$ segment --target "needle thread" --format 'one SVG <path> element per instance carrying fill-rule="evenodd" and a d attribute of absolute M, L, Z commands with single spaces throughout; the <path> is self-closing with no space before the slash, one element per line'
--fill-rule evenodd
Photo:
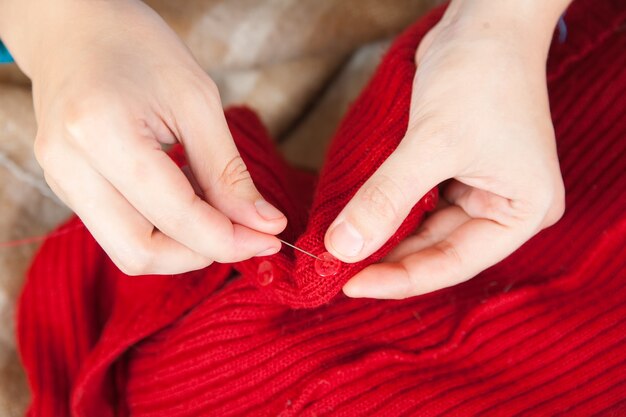
<path fill-rule="evenodd" d="M 0 248 L 7 248 L 31 244 L 42 241 L 48 238 L 51 238 L 59 236 L 83 227 L 85 226 L 83 224 L 79 224 L 72 227 L 63 228 L 47 235 L 35 236 L 28 237 L 21 239 L 10 241 L 4 242 L 0 242 Z M 283 240 L 279 238 L 278 240 L 282 243 L 307 255 L 317 260 L 321 260 L 319 257 L 309 252 Z"/>
<path fill-rule="evenodd" d="M 302 249 L 279 238 L 278 240 L 282 243 L 305 254 L 318 260 L 322 260 L 319 257 L 314 255 L 309 252 Z"/>
<path fill-rule="evenodd" d="M 83 227 L 85 226 L 82 223 L 77 225 L 65 227 L 53 232 L 44 235 L 34 236 L 27 237 L 10 241 L 0 242 L 0 249 L 4 249 L 23 246 L 40 242 L 50 238 L 54 238 L 68 233 Z"/>

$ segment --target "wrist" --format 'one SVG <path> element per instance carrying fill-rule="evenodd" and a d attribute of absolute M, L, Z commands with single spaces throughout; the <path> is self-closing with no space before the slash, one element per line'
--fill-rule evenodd
<path fill-rule="evenodd" d="M 477 36 L 499 38 L 524 49 L 530 53 L 544 59 L 547 55 L 555 28 L 560 17 L 572 0 L 500 0 L 496 1 L 488 0 L 452 0 L 448 10 L 443 20 L 448 24 L 455 26 L 457 30 Z"/>
<path fill-rule="evenodd" d="M 52 57 L 58 54 L 62 54 L 69 46 L 83 40 L 88 43 L 90 35 L 96 27 L 99 20 L 105 20 L 107 15 L 124 4 L 134 3 L 134 0 L 113 0 L 102 2 L 71 0 L 5 0 L 0 3 L 0 37 L 11 53 L 15 61 L 25 74 L 32 79 L 45 67 Z"/>
<path fill-rule="evenodd" d="M 68 16 L 72 11 L 73 5 L 71 1 L 65 0 L 7 0 L 0 3 L 0 37 L 11 53 L 15 61 L 24 73 L 32 80 L 35 70 L 47 56 L 56 52 L 64 44 L 56 39 L 64 37 L 60 30 L 64 27 L 76 27 L 80 22 L 72 21 Z"/>
<path fill-rule="evenodd" d="M 20 68 L 28 77 L 32 79 L 32 71 L 35 64 L 35 60 L 40 54 L 42 38 L 49 38 L 53 36 L 48 27 L 49 21 L 53 18 L 55 13 L 54 8 L 63 8 L 67 7 L 64 0 L 7 0 L 0 3 L 0 37 Z"/>

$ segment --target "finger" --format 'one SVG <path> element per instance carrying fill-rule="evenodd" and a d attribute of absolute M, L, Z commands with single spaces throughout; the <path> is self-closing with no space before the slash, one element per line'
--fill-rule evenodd
<path fill-rule="evenodd" d="M 445 239 L 455 230 L 463 224 L 471 219 L 464 210 L 457 206 L 452 205 L 440 209 L 434 212 L 429 216 L 425 220 L 414 235 L 407 238 L 397 246 L 385 257 L 384 262 L 396 262 L 410 254 L 420 251 Z"/>
<path fill-rule="evenodd" d="M 363 185 L 330 226 L 325 238 L 325 244 L 328 251 L 343 262 L 357 262 L 367 257 L 380 248 L 398 228 L 407 216 L 414 205 L 432 188 L 450 176 L 451 170 L 448 166 L 449 159 L 434 158 L 432 150 L 426 145 L 415 146 L 405 139 L 396 150 Z"/>
<path fill-rule="evenodd" d="M 231 222 L 228 218 L 197 196 L 184 174 L 161 149 L 160 145 L 154 138 L 143 136 L 133 131 L 132 127 L 119 122 L 114 125 L 108 124 L 101 124 L 84 135 L 92 135 L 93 130 L 102 134 L 100 138 L 89 137 L 82 141 L 75 141 L 92 166 L 117 189 L 132 206 L 163 233 L 203 256 L 221 262 L 234 262 L 244 260 L 257 255 L 274 253 L 280 250 L 280 242 L 274 237 Z M 88 148 L 83 143 L 90 143 Z"/>
<path fill-rule="evenodd" d="M 559 172 L 551 176 L 549 175 L 537 182 L 545 186 L 537 190 L 529 190 L 525 193 L 528 201 L 523 203 L 522 200 L 504 197 L 491 192 L 469 186 L 458 181 L 452 181 L 449 187 L 444 192 L 444 198 L 451 203 L 459 206 L 472 217 L 490 218 L 502 224 L 513 218 L 522 218 L 534 215 L 541 215 L 540 228 L 549 227 L 558 221 L 564 213 L 565 205 L 565 191 Z"/>
<path fill-rule="evenodd" d="M 129 275 L 162 274 L 175 274 L 203 268 L 211 264 L 211 260 L 191 250 L 160 232 L 140 214 L 101 176 L 70 149 L 63 153 L 67 161 L 64 165 L 65 173 L 60 173 L 63 177 L 63 187 L 50 175 L 46 174 L 46 180 L 52 189 L 80 218 L 104 250 L 121 270 Z M 80 175 L 67 175 L 67 172 L 80 173 Z"/>
<path fill-rule="evenodd" d="M 206 94 L 202 94 L 198 100 L 188 100 L 184 111 L 177 118 L 181 137 L 184 143 L 191 169 L 207 200 L 216 208 L 233 221 L 265 233 L 278 234 L 285 228 L 287 221 L 286 217 L 260 195 L 253 182 L 249 172 L 235 145 L 224 116 L 216 89 Z"/>
<path fill-rule="evenodd" d="M 470 217 L 477 218 L 486 218 L 491 219 L 499 223 L 506 223 L 512 218 L 519 217 L 520 213 L 519 208 L 514 205 L 513 200 L 482 189 L 470 186 L 453 179 L 444 191 L 444 198 L 450 203 L 461 207 Z"/>
<path fill-rule="evenodd" d="M 503 259 L 519 247 L 536 232 L 535 228 L 523 223 L 510 226 L 504 225 L 485 219 L 472 219 L 462 225 L 445 239 L 416 253 L 408 255 L 396 262 L 376 264 L 365 269 L 353 277 L 342 289 L 349 297 L 368 297 L 390 299 L 400 299 L 430 292 L 457 284 L 467 280 Z"/>

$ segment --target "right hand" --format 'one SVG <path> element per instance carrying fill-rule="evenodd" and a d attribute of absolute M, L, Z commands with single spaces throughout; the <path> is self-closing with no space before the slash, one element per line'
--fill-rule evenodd
<path fill-rule="evenodd" d="M 36 114 L 39 127 L 34 150 L 50 187 L 80 218 L 118 267 L 127 274 L 173 274 L 202 268 L 213 262 L 235 262 L 280 251 L 280 243 L 274 235 L 283 231 L 287 220 L 283 214 L 264 200 L 255 187 L 234 143 L 226 123 L 216 86 L 196 62 L 186 47 L 158 15 L 140 1 L 75 2 L 57 7 L 41 26 L 36 61 L 29 62 Z M 184 143 L 191 170 L 188 179 L 168 157 L 160 145 Z"/>

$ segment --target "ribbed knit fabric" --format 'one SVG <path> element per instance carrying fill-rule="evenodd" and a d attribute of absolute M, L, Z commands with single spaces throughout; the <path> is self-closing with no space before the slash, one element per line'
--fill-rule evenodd
<path fill-rule="evenodd" d="M 126 277 L 109 260 L 76 218 L 62 227 L 66 232 L 49 237 L 31 267 L 19 307 L 19 346 L 33 393 L 29 416 L 170 416 L 431 416 L 619 416 L 626 415 L 626 103 L 626 1 L 577 0 L 567 12 L 568 42 L 553 45 L 548 65 L 549 90 L 561 164 L 567 191 L 567 209 L 562 221 L 533 238 L 509 258 L 464 284 L 407 300 L 391 301 L 346 298 L 338 289 L 355 271 L 378 259 L 419 223 L 424 211 L 436 201 L 434 192 L 416 207 L 399 231 L 381 251 L 359 265 L 343 265 L 340 273 L 331 277 L 316 276 L 310 259 L 289 251 L 267 258 L 274 268 L 274 281 L 264 286 L 256 279 L 260 258 L 233 265 L 243 276 L 233 278 L 233 266 L 215 264 L 204 270 L 177 276 Z M 283 163 L 258 120 L 249 110 L 237 109 L 226 112 L 233 135 L 258 187 L 267 199 L 285 212 L 290 222 L 283 237 L 317 254 L 323 251 L 322 239 L 328 225 L 355 191 L 395 147 L 406 128 L 415 50 L 423 34 L 441 17 L 439 9 L 399 37 L 338 130 L 319 181 Z M 176 149 L 172 158 L 184 164 L 182 150 Z"/>

